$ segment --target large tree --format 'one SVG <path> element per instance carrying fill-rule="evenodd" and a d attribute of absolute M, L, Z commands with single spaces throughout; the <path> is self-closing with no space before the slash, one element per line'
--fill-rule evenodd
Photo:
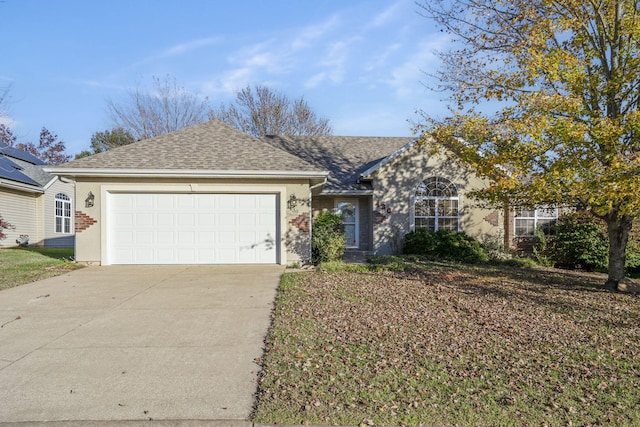
<path fill-rule="evenodd" d="M 37 145 L 31 142 L 15 144 L 17 148 L 27 151 L 39 158 L 49 165 L 57 165 L 71 160 L 71 157 L 65 153 L 65 143 L 61 140 L 59 140 L 56 134 L 43 127 L 40 132 L 39 141 Z"/>
<path fill-rule="evenodd" d="M 221 105 L 218 109 L 211 112 L 211 117 L 218 119 L 246 133 L 256 137 L 261 137 L 267 135 L 306 136 L 331 135 L 332 129 L 327 118 L 321 118 L 316 114 L 302 97 L 292 101 L 285 95 L 264 86 L 257 85 L 253 88 L 249 85 L 243 89 L 239 90 L 236 95 L 235 104 Z"/>
<path fill-rule="evenodd" d="M 164 79 L 153 77 L 153 91 L 140 87 L 130 90 L 126 100 L 119 102 L 111 100 L 107 101 L 107 108 L 115 128 L 122 128 L 137 140 L 145 139 L 164 134 L 207 121 L 210 109 L 207 98 L 202 98 L 188 91 L 177 83 L 176 79 L 167 75 Z"/>
<path fill-rule="evenodd" d="M 438 75 L 441 88 L 451 94 L 452 114 L 444 118 L 427 118 L 424 139 L 432 137 L 448 151 L 474 167 L 479 174 L 493 179 L 490 187 L 474 195 L 497 203 L 508 201 L 513 205 L 529 206 L 537 204 L 573 205 L 586 209 L 607 222 L 609 240 L 608 289 L 616 289 L 625 272 L 626 248 L 633 220 L 640 215 L 640 90 L 640 21 L 638 0 L 429 0 L 419 4 L 425 14 L 455 37 L 450 50 L 440 53 L 443 66 Z"/>
<path fill-rule="evenodd" d="M 126 130 L 122 128 L 115 128 L 110 130 L 106 130 L 102 132 L 96 132 L 92 135 L 90 143 L 90 150 L 84 150 L 75 156 L 76 159 L 99 153 L 118 147 L 130 144 L 136 142 L 133 136 Z"/>

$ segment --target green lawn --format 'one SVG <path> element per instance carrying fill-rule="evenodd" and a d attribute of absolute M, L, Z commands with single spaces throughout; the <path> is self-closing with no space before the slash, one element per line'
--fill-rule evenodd
<path fill-rule="evenodd" d="M 83 266 L 73 262 L 73 248 L 43 248 L 37 247 L 19 248 L 4 248 L 0 249 L 0 290 L 46 278 L 62 274 L 75 269 L 81 268 Z"/>
<path fill-rule="evenodd" d="M 281 280 L 272 327 L 267 340 L 254 420 L 260 423 L 366 425 L 555 426 L 640 425 L 640 301 L 637 296 L 602 292 L 596 287 L 604 281 L 601 275 L 538 269 L 432 263 L 417 263 L 402 271 L 325 271 L 286 273 Z"/>

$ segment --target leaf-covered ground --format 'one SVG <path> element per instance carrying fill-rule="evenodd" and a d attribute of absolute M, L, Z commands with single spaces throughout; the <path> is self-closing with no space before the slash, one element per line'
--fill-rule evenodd
<path fill-rule="evenodd" d="M 263 365 L 254 420 L 266 423 L 368 425 L 384 425 L 541 426 L 640 425 L 640 297 L 602 292 L 595 287 L 604 280 L 600 276 L 557 271 L 457 266 L 431 263 L 410 272 L 314 272 L 288 273 L 283 277 Z"/>

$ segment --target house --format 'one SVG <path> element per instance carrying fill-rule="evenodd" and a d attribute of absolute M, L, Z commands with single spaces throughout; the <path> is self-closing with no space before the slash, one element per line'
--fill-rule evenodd
<path fill-rule="evenodd" d="M 0 216 L 14 227 L 4 231 L 8 238 L 0 240 L 0 246 L 15 246 L 19 243 L 52 247 L 74 247 L 74 225 L 73 221 L 74 201 L 74 182 L 66 182 L 51 174 L 44 171 L 45 163 L 28 152 L 0 143 Z"/>
<path fill-rule="evenodd" d="M 328 171 L 329 175 L 327 182 L 313 197 L 313 213 L 335 209 L 343 215 L 347 237 L 347 248 L 377 255 L 392 254 L 400 251 L 404 235 L 418 227 L 426 227 L 433 231 L 440 229 L 464 232 L 482 241 L 490 238 L 503 239 L 503 215 L 501 211 L 482 208 L 465 196 L 469 189 L 485 187 L 488 183 L 477 177 L 468 169 L 441 156 L 428 154 L 429 148 L 418 143 L 416 138 L 384 137 L 342 137 L 338 136 L 300 137 L 268 136 L 264 138 L 273 146 L 280 148 Z"/>
<path fill-rule="evenodd" d="M 337 209 L 343 216 L 350 250 L 386 255 L 397 251 L 405 234 L 416 227 L 464 231 L 478 238 L 502 235 L 502 212 L 477 206 L 465 197 L 468 190 L 487 184 L 466 169 L 441 157 L 429 155 L 428 150 L 413 138 L 303 137 L 290 138 L 271 136 L 257 139 L 215 120 L 46 169 L 51 173 L 75 182 L 77 198 L 93 201 L 76 208 L 76 259 L 81 262 L 100 264 L 179 264 L 258 263 L 289 264 L 307 261 L 310 257 L 310 215 L 326 209 Z"/>

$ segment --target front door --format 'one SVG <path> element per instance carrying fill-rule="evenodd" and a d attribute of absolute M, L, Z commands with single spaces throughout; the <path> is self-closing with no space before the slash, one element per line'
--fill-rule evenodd
<path fill-rule="evenodd" d="M 359 248 L 359 229 L 358 200 L 338 200 L 336 204 L 336 210 L 342 217 L 345 230 L 347 248 Z"/>

